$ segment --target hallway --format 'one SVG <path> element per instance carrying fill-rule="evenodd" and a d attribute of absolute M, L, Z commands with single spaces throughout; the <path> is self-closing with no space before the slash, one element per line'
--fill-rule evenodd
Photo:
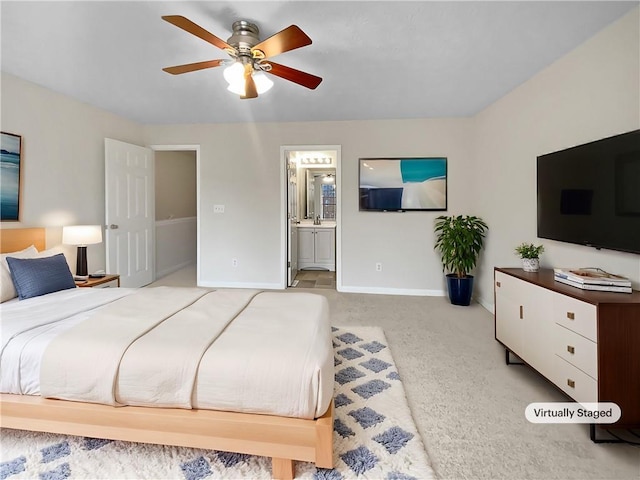
<path fill-rule="evenodd" d="M 309 288 L 336 289 L 336 271 L 316 270 L 302 270 L 297 272 L 292 288 Z"/>

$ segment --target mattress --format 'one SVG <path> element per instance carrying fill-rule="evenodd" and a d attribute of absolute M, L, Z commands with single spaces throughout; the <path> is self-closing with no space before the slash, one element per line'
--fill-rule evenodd
<path fill-rule="evenodd" d="M 17 302 L 7 302 L 0 307 L 0 392 L 110 404 L 209 409 L 308 418 L 320 417 L 328 409 L 333 393 L 333 359 L 327 300 L 322 296 L 305 293 L 160 288 L 143 289 L 70 289 Z M 114 372 L 105 367 L 106 377 L 89 378 L 102 368 L 101 360 L 109 356 L 118 370 Z M 184 308 L 175 309 L 173 299 L 183 298 Z M 154 317 L 164 300 L 169 310 Z M 111 343 L 122 344 L 119 350 L 104 350 Z M 113 400 L 103 399 L 113 392 Z"/>

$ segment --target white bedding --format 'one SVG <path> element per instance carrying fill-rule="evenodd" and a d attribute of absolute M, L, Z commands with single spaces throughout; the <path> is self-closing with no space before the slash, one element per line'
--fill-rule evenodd
<path fill-rule="evenodd" d="M 333 393 L 333 361 L 327 303 L 324 297 L 309 294 L 218 290 L 203 296 L 205 290 L 195 295 L 199 300 L 191 306 L 196 315 L 185 316 L 184 312 L 167 315 L 167 320 L 147 320 L 143 314 L 138 321 L 149 323 L 141 329 L 149 332 L 123 351 L 122 364 L 136 367 L 114 376 L 118 379 L 113 388 L 115 403 L 188 408 L 200 408 L 270 414 L 303 418 L 312 418 L 322 415 L 328 407 Z M 93 322 L 103 339 L 108 329 L 108 312 L 136 304 L 130 295 L 161 293 L 162 289 L 73 289 L 18 302 L 10 302 L 0 306 L 2 347 L 0 359 L 0 392 L 23 394 L 40 394 L 40 374 L 48 371 L 46 379 L 69 376 L 72 380 L 67 386 L 77 383 L 72 358 L 81 357 L 91 367 L 91 347 L 72 348 L 60 343 L 64 335 L 75 336 Z M 168 362 L 168 357 L 175 356 L 180 351 L 192 351 L 196 356 L 187 357 L 177 364 Z M 41 361 L 57 348 L 62 353 L 56 361 Z M 122 320 L 113 320 L 113 326 L 125 331 L 131 327 Z M 245 304 L 241 305 L 234 298 L 246 296 Z M 53 397 L 67 398 L 54 392 L 44 392 Z M 149 360 L 159 352 L 161 360 Z M 81 401 L 104 401 L 76 398 Z M 175 289 L 167 289 L 167 295 Z"/>
<path fill-rule="evenodd" d="M 96 309 L 135 291 L 134 289 L 99 289 L 78 288 L 61 291 L 21 301 L 16 299 L 0 305 L 0 392 L 5 393 L 40 395 L 40 374 L 41 358 L 44 350 L 53 338 L 87 318 Z"/>

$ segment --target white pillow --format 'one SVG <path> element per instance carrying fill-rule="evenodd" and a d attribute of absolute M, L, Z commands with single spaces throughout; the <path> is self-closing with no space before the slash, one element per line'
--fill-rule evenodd
<path fill-rule="evenodd" d="M 41 258 L 48 257 L 56 255 L 60 253 L 65 253 L 64 249 L 61 244 L 52 248 L 38 252 L 32 257 L 35 258 Z"/>
<path fill-rule="evenodd" d="M 0 255 L 0 302 L 4 302 L 18 296 L 14 286 L 10 273 L 6 259 L 7 256 L 19 258 L 33 258 L 38 255 L 38 251 L 35 246 L 32 245 L 22 251 L 8 253 Z"/>

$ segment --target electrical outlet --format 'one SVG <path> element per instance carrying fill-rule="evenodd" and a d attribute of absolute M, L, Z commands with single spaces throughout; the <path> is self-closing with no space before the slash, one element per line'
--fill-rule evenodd
<path fill-rule="evenodd" d="M 381 272 L 382 270 L 382 263 L 379 262 L 375 264 L 375 268 L 377 272 Z"/>
<path fill-rule="evenodd" d="M 235 258 L 233 258 L 231 264 L 232 262 L 232 267 L 234 267 L 234 268 L 238 266 L 238 260 Z"/>
<path fill-rule="evenodd" d="M 225 206 L 223 205 L 214 205 L 214 213 L 224 213 L 225 209 Z"/>

